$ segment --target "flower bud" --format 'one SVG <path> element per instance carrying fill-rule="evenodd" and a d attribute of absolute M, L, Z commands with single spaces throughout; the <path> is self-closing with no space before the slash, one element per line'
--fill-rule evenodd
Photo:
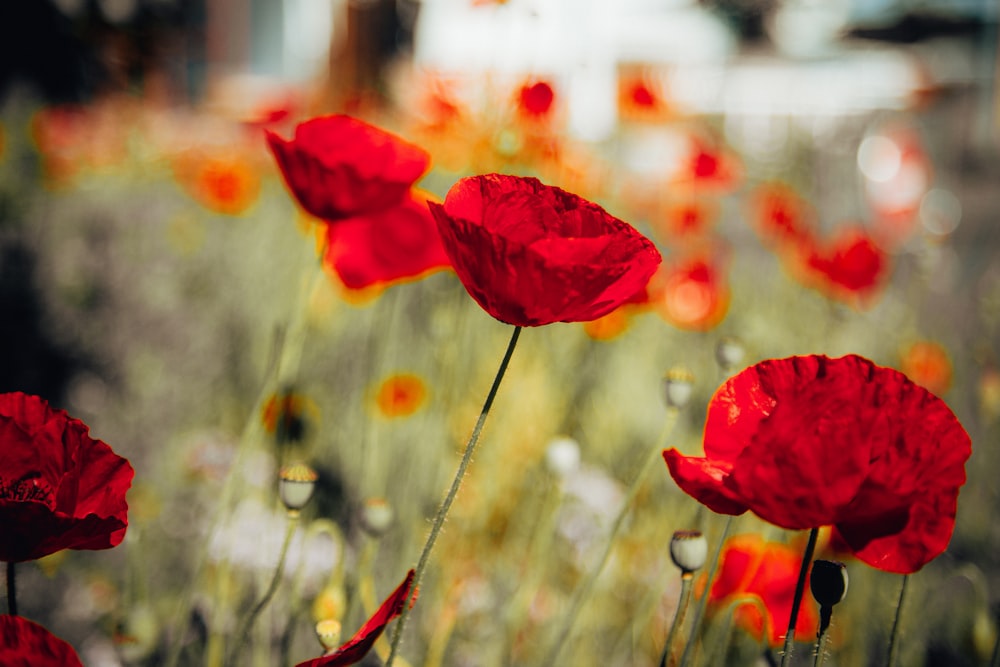
<path fill-rule="evenodd" d="M 339 647 L 342 630 L 341 624 L 338 620 L 330 618 L 319 621 L 315 626 L 315 631 L 318 639 L 326 652 L 331 652 L 335 650 Z"/>
<path fill-rule="evenodd" d="M 282 468 L 280 472 L 279 493 L 281 499 L 289 512 L 296 514 L 308 503 L 312 496 L 318 475 L 312 468 L 302 463 L 297 463 Z"/>
<path fill-rule="evenodd" d="M 844 599 L 848 586 L 848 577 L 846 567 L 843 563 L 824 560 L 817 560 L 813 562 L 810 578 L 810 589 L 815 600 L 823 607 L 831 607 Z"/>
<path fill-rule="evenodd" d="M 373 537 L 379 537 L 385 533 L 391 525 L 394 519 L 394 512 L 388 501 L 383 498 L 369 498 L 364 503 L 360 516 L 362 528 Z"/>
<path fill-rule="evenodd" d="M 736 369 L 742 362 L 745 356 L 745 349 L 743 343 L 738 338 L 731 336 L 725 336 L 718 341 L 715 352 L 717 362 L 721 369 L 727 373 Z"/>
<path fill-rule="evenodd" d="M 694 378 L 693 374 L 685 368 L 679 367 L 674 367 L 668 371 L 663 380 L 664 397 L 667 405 L 674 408 L 680 408 L 685 406 L 689 401 L 692 394 Z"/>
<path fill-rule="evenodd" d="M 707 540 L 700 531 L 692 530 L 684 530 L 673 533 L 670 545 L 670 554 L 674 563 L 682 572 L 682 576 L 691 574 L 704 565 L 707 555 Z"/>
<path fill-rule="evenodd" d="M 567 477 L 578 469 L 581 459 L 579 444 L 571 437 L 560 437 L 551 441 L 546 450 L 545 458 L 547 467 L 552 474 L 559 478 Z"/>

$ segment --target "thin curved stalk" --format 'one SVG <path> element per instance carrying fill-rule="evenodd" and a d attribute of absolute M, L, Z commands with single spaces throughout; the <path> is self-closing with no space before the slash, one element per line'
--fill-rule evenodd
<path fill-rule="evenodd" d="M 717 569 L 722 548 L 730 532 L 734 517 L 729 514 L 713 554 L 707 574 L 705 590 L 696 606 L 691 628 L 685 648 L 679 663 L 680 667 L 686 667 L 693 654 L 694 647 L 697 643 L 697 633 L 705 612 L 709 592 Z"/>
<path fill-rule="evenodd" d="M 685 572 L 682 576 L 682 584 L 678 608 L 676 612 L 662 652 L 659 664 L 660 667 L 666 667 L 670 661 L 671 651 L 676 634 L 683 625 L 684 620 L 691 596 L 693 577 L 693 573 Z"/>
<path fill-rule="evenodd" d="M 902 611 L 905 600 L 909 575 L 907 574 L 902 577 L 900 592 L 896 607 L 894 621 L 890 637 L 887 662 L 887 667 L 893 667 L 896 663 L 899 643 L 898 638 L 900 630 Z M 994 664 L 997 664 L 997 659 L 994 655 Z"/>
<path fill-rule="evenodd" d="M 393 633 L 390 653 L 385 667 L 391 667 L 395 658 L 412 602 L 415 596 L 435 542 L 460 487 L 486 420 L 517 343 L 522 327 L 515 326 L 506 351 L 469 440 L 466 445 L 463 455 L 450 488 L 435 516 L 430 532 L 421 552 L 415 572 L 412 586 Z"/>
<path fill-rule="evenodd" d="M 226 661 L 226 665 L 232 665 L 236 663 L 243 647 L 249 640 L 249 634 L 255 621 L 259 615 L 269 603 L 278 589 L 283 573 L 289 547 L 297 525 L 298 514 L 289 513 L 289 519 L 278 562 L 267 590 L 263 596 L 244 619 L 234 637 L 234 644 L 228 653 L 229 657 Z"/>

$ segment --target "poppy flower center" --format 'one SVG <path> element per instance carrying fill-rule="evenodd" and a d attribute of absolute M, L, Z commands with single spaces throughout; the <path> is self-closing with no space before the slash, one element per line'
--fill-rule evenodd
<path fill-rule="evenodd" d="M 0 476 L 0 501 L 10 500 L 18 502 L 33 501 L 50 505 L 52 496 L 50 487 L 41 478 L 39 473 L 30 473 L 18 479 L 9 481 Z"/>

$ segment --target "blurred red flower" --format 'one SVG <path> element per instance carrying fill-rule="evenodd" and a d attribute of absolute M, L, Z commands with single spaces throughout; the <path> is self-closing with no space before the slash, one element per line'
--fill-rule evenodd
<path fill-rule="evenodd" d="M 400 280 L 419 277 L 433 270 L 449 267 L 450 263 L 441 242 L 435 221 L 427 207 L 427 195 L 418 191 L 411 191 L 396 207 L 360 216 L 341 219 L 336 225 L 325 225 L 326 243 L 323 260 L 325 265 L 334 271 L 349 289 L 362 289 L 377 285 L 383 286 Z"/>
<path fill-rule="evenodd" d="M 125 495 L 135 474 L 128 461 L 116 455 L 106 443 L 89 438 L 89 427 L 60 410 L 53 409 L 41 398 L 20 393 L 0 394 L 0 554 L 0 560 L 14 562 L 33 560 L 64 549 L 104 549 L 114 547 L 123 540 L 127 526 L 127 505 Z"/>
<path fill-rule="evenodd" d="M 80 659 L 70 644 L 52 634 L 42 626 L 20 616 L 0 615 L 0 665 L 7 667 L 83 667 Z"/>
<path fill-rule="evenodd" d="M 653 300 L 662 316 L 670 323 L 682 329 L 698 331 L 707 331 L 719 324 L 726 316 L 730 301 L 730 295 L 723 271 L 705 257 L 696 256 L 676 261 L 663 267 L 653 280 Z"/>
<path fill-rule="evenodd" d="M 428 168 L 429 156 L 424 150 L 390 133 L 357 119 L 342 114 L 311 119 L 298 125 L 293 140 L 286 140 L 271 131 L 266 132 L 268 142 L 288 186 L 302 207 L 311 214 L 328 222 L 380 212 L 400 204 L 414 182 L 422 176 Z"/>
<path fill-rule="evenodd" d="M 814 286 L 828 296 L 863 308 L 871 304 L 882 288 L 890 268 L 890 258 L 861 228 L 845 227 L 830 241 L 807 250 L 804 269 L 806 283 Z"/>
<path fill-rule="evenodd" d="M 730 378 L 716 393 L 709 404 L 704 440 L 705 457 L 688 457 L 673 449 L 663 452 L 672 477 L 684 491 L 716 512 L 735 515 L 750 510 L 766 521 L 788 529 L 804 529 L 831 525 L 859 559 L 881 570 L 902 573 L 914 572 L 945 550 L 953 532 L 959 490 L 966 480 L 964 464 L 971 452 L 970 438 L 945 403 L 895 370 L 879 367 L 867 359 L 852 355 L 834 359 L 818 355 L 763 361 Z"/>
<path fill-rule="evenodd" d="M 184 188 L 198 201 L 211 210 L 223 214 L 237 216 L 245 212 L 259 197 L 261 181 L 260 175 L 246 155 L 233 155 L 209 154 L 202 151 L 191 151 L 180 156 L 175 160 L 174 169 L 178 182 Z"/>
<path fill-rule="evenodd" d="M 719 569 L 709 591 L 708 603 L 710 611 L 718 613 L 733 604 L 737 605 L 733 611 L 734 621 L 760 641 L 765 640 L 772 646 L 780 646 L 786 633 L 799 571 L 802 563 L 802 551 L 785 544 L 767 541 L 755 534 L 735 536 L 727 540 L 720 556 Z M 802 604 L 796 623 L 796 634 L 808 635 L 815 632 L 819 620 L 815 606 Z"/>
<path fill-rule="evenodd" d="M 553 107 L 555 96 L 554 90 L 550 84 L 544 81 L 536 81 L 523 84 L 518 92 L 518 109 L 523 116 L 539 119 L 548 115 Z"/>
<path fill-rule="evenodd" d="M 331 653 L 314 659 L 298 663 L 295 667 L 342 667 L 360 662 L 371 649 L 380 636 L 389 622 L 401 614 L 413 584 L 414 570 L 410 570 L 404 580 L 354 636 L 347 642 Z"/>
<path fill-rule="evenodd" d="M 641 292 L 662 259 L 652 243 L 626 223 L 614 217 L 595 204 L 573 194 L 531 178 L 492 174 L 462 179 L 450 189 L 443 206 L 430 202 L 445 248 L 458 275 L 472 297 L 495 319 L 519 326 L 536 326 L 557 322 L 590 321 L 605 315 Z"/>
<path fill-rule="evenodd" d="M 815 213 L 810 204 L 791 187 L 779 182 L 769 182 L 758 187 L 751 198 L 751 221 L 758 234 L 766 243 L 781 246 L 800 243 L 812 239 L 815 223 Z"/>

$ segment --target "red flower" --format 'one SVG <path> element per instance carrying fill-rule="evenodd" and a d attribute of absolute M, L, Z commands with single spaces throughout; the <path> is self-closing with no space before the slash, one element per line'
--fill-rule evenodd
<path fill-rule="evenodd" d="M 435 222 L 426 205 L 427 197 L 417 192 L 411 192 L 401 203 L 393 208 L 362 216 L 343 219 L 332 225 L 326 225 L 326 248 L 323 263 L 334 270 L 348 288 L 360 289 L 420 276 L 432 270 L 449 266 L 449 261 L 441 242 Z"/>
<path fill-rule="evenodd" d="M 614 217 L 595 204 L 533 178 L 492 174 L 461 179 L 449 192 L 443 206 L 430 202 L 444 246 L 461 281 L 474 299 L 495 319 L 521 326 L 537 326 L 551 323 L 595 320 L 640 293 L 662 259 L 652 243 L 626 223 Z"/>
<path fill-rule="evenodd" d="M 53 635 L 40 625 L 19 616 L 0 615 L 0 665 L 7 667 L 82 667 L 82 663 L 73 648 L 65 641 Z"/>
<path fill-rule="evenodd" d="M 752 198 L 752 220 L 756 230 L 765 242 L 781 246 L 789 244 L 796 245 L 812 239 L 815 222 L 815 214 L 809 203 L 796 193 L 794 189 L 782 183 L 774 182 L 761 185 L 755 192 Z"/>
<path fill-rule="evenodd" d="M 553 106 L 555 95 L 552 86 L 543 80 L 532 83 L 527 83 L 520 88 L 518 95 L 518 108 L 525 117 L 540 118 L 548 115 Z"/>
<path fill-rule="evenodd" d="M 428 169 L 429 157 L 424 150 L 374 126 L 348 116 L 335 115 L 311 119 L 297 126 L 294 139 L 288 141 L 269 131 L 265 134 L 286 182 L 294 195 L 307 212 L 329 222 L 379 212 L 397 205 L 403 201 L 410 187 Z"/>
<path fill-rule="evenodd" d="M 884 284 L 890 265 L 888 257 L 863 230 L 856 228 L 844 228 L 839 235 L 823 247 L 816 247 L 809 251 L 806 260 L 806 281 L 814 283 L 817 288 L 832 298 L 863 306 L 871 302 Z"/>
<path fill-rule="evenodd" d="M 933 341 L 917 341 L 908 346 L 902 355 L 900 369 L 908 377 L 917 384 L 937 395 L 942 395 L 950 389 L 952 378 L 952 365 L 946 350 L 942 345 Z"/>
<path fill-rule="evenodd" d="M 381 635 L 388 623 L 401 614 L 411 589 L 415 572 L 411 569 L 404 580 L 384 602 L 373 615 L 351 639 L 333 652 L 317 658 L 299 663 L 295 667 L 341 667 L 355 664 L 361 661 Z"/>
<path fill-rule="evenodd" d="M 778 646 L 784 641 L 802 559 L 802 552 L 782 543 L 767 542 L 757 534 L 733 536 L 725 544 L 720 559 L 719 569 L 709 592 L 708 603 L 710 609 L 717 613 L 734 603 L 739 605 L 733 611 L 735 622 L 760 641 L 766 639 L 771 646 Z M 796 634 L 808 635 L 815 632 L 818 624 L 818 614 L 812 605 L 802 604 L 796 623 Z"/>
<path fill-rule="evenodd" d="M 127 507 L 125 495 L 134 474 L 128 461 L 116 455 L 106 443 L 89 438 L 89 427 L 60 410 L 53 409 L 41 398 L 20 393 L 0 394 L 0 560 L 17 562 L 37 559 L 63 549 L 105 549 L 118 545 L 124 537 L 127 526 Z"/>
<path fill-rule="evenodd" d="M 831 525 L 859 559 L 880 570 L 903 573 L 915 572 L 946 549 L 953 530 L 959 489 L 966 482 L 964 465 L 972 450 L 969 437 L 945 403 L 895 370 L 879 367 L 865 359 L 854 355 L 835 359 L 813 356 L 764 361 L 739 373 L 720 387 L 709 404 L 704 440 L 705 457 L 688 457 L 671 448 L 663 453 L 672 476 L 684 491 L 716 512 L 737 515 L 749 510 L 769 522 L 791 530 Z"/>

